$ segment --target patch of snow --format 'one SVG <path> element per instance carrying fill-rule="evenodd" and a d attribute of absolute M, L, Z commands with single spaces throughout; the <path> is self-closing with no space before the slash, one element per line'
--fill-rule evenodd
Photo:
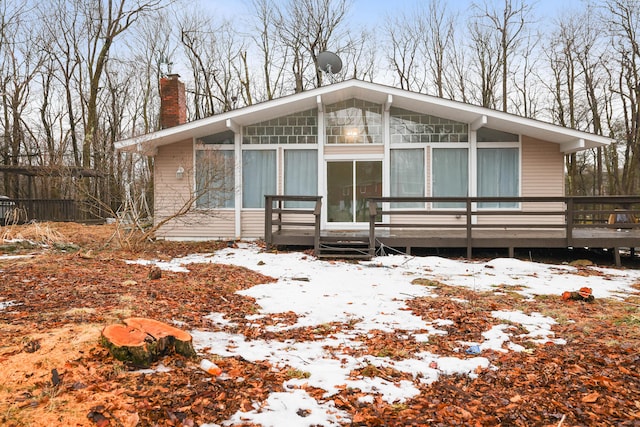
<path fill-rule="evenodd" d="M 296 389 L 288 392 L 272 393 L 267 400 L 262 408 L 257 408 L 252 411 L 246 412 L 239 411 L 222 425 L 229 426 L 248 423 L 256 423 L 266 427 L 284 427 L 331 426 L 339 425 L 348 420 L 348 414 L 336 408 L 332 401 L 320 404 L 305 391 L 300 389 Z M 254 406 L 261 406 L 257 401 Z"/>
<path fill-rule="evenodd" d="M 0 311 L 4 310 L 9 307 L 17 305 L 19 305 L 13 301 L 0 301 Z"/>
<path fill-rule="evenodd" d="M 301 253 L 265 253 L 252 243 L 240 243 L 237 248 L 226 248 L 214 254 L 192 255 L 167 262 L 135 261 L 174 271 L 186 271 L 190 263 L 220 263 L 241 266 L 278 279 L 275 283 L 261 284 L 238 292 L 255 299 L 260 308 L 259 313 L 245 317 L 249 321 L 290 311 L 298 316 L 295 324 L 269 326 L 268 330 L 279 331 L 318 326 L 334 322 L 349 324 L 349 329 L 317 341 L 290 340 L 286 341 L 250 340 L 243 335 L 220 332 L 192 331 L 194 348 L 224 357 L 240 356 L 249 361 L 267 361 L 280 370 L 296 369 L 308 374 L 308 378 L 287 380 L 284 385 L 285 391 L 271 394 L 266 402 L 254 402 L 254 409 L 234 414 L 225 424 L 249 423 L 284 426 L 335 425 L 349 422 L 349 415 L 336 409 L 330 397 L 347 387 L 362 390 L 361 402 L 373 403 L 376 395 L 388 402 L 403 402 L 419 393 L 418 385 L 434 383 L 440 375 L 462 374 L 476 377 L 479 369 L 491 368 L 489 360 L 481 355 L 482 351 L 526 351 L 523 347 L 510 341 L 518 324 L 528 331 L 518 337 L 541 343 L 563 344 L 564 340 L 555 337 L 552 330 L 555 320 L 537 313 L 527 314 L 517 311 L 494 311 L 493 317 L 512 323 L 496 325 L 482 333 L 482 343 L 460 343 L 460 357 L 445 357 L 427 352 L 412 354 L 401 360 L 369 355 L 354 357 L 350 349 L 362 347 L 358 337 L 372 335 L 372 331 L 399 332 L 398 338 L 427 342 L 431 336 L 447 334 L 440 327 L 453 325 L 450 319 L 424 319 L 412 313 L 406 303 L 413 298 L 435 296 L 431 287 L 411 284 L 414 279 L 423 278 L 452 286 L 463 286 L 478 291 L 513 291 L 529 297 L 540 294 L 558 294 L 585 286 L 591 287 L 596 298 L 613 297 L 636 292 L 631 286 L 640 280 L 640 271 L 590 267 L 594 274 L 583 276 L 578 268 L 507 259 L 496 259 L 486 262 L 475 262 L 434 257 L 386 256 L 357 264 L 321 261 Z M 393 369 L 411 375 L 414 381 L 394 380 L 378 377 L 354 377 L 353 373 L 368 366 Z M 323 398 L 316 401 L 303 390 L 304 385 L 325 390 Z M 212 313 L 208 318 L 221 327 L 230 324 L 221 313 Z M 479 354 L 463 354 L 472 346 Z"/>

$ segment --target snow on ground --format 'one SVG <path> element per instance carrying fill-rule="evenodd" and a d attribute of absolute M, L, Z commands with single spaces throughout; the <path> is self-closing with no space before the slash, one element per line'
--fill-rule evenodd
<path fill-rule="evenodd" d="M 253 244 L 244 244 L 237 248 L 228 248 L 211 255 L 192 255 L 167 262 L 153 262 L 165 270 L 188 271 L 188 264 L 210 262 L 242 266 L 276 278 L 278 282 L 259 285 L 239 292 L 255 298 L 262 311 L 246 320 L 254 320 L 266 315 L 291 311 L 298 315 L 297 324 L 271 326 L 276 331 L 340 322 L 352 324 L 353 328 L 318 341 L 291 340 L 287 341 L 248 340 L 244 335 L 221 332 L 192 331 L 195 347 L 225 357 L 239 356 L 252 361 L 270 361 L 277 369 L 297 369 L 308 374 L 308 378 L 288 380 L 283 386 L 286 392 L 272 393 L 266 402 L 255 402 L 253 411 L 236 413 L 225 425 L 246 422 L 269 426 L 339 425 L 349 421 L 348 415 L 334 406 L 332 400 L 318 401 L 307 394 L 301 387 L 307 385 L 325 390 L 325 399 L 345 388 L 358 389 L 365 394 L 364 401 L 372 401 L 375 394 L 390 403 L 405 401 L 420 393 L 416 385 L 433 383 L 441 375 L 464 374 L 473 376 L 478 368 L 489 368 L 489 360 L 481 355 L 487 349 L 502 351 L 525 351 L 522 346 L 510 342 L 512 328 L 505 322 L 483 333 L 484 342 L 460 342 L 461 357 L 445 357 L 425 352 L 400 361 L 374 356 L 354 357 L 341 349 L 359 347 L 357 337 L 375 330 L 391 332 L 399 330 L 419 341 L 427 341 L 430 335 L 447 333 L 439 327 L 452 323 L 447 319 L 424 320 L 407 309 L 406 300 L 431 296 L 430 288 L 410 283 L 417 278 L 425 278 L 453 286 L 464 286 L 480 292 L 505 287 L 529 297 L 538 294 L 558 294 L 584 286 L 592 287 L 595 298 L 614 297 L 635 291 L 630 286 L 640 280 L 640 271 L 610 269 L 591 267 L 592 275 L 577 275 L 579 269 L 569 266 L 549 265 L 512 259 L 496 259 L 486 262 L 475 262 L 434 257 L 386 256 L 357 264 L 321 261 L 301 253 L 265 253 Z M 555 337 L 551 327 L 556 321 L 539 313 L 524 314 L 518 311 L 494 311 L 492 317 L 523 326 L 532 342 L 563 344 L 564 340 Z M 351 378 L 350 372 L 366 367 L 389 368 L 411 374 L 415 381 L 394 381 L 378 377 Z M 215 324 L 224 325 L 228 323 L 222 314 L 213 312 L 209 317 Z"/>

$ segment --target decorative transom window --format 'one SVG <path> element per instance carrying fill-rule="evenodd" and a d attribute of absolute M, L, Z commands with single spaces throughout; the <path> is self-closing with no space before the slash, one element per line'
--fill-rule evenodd
<path fill-rule="evenodd" d="M 245 126 L 242 141 L 243 144 L 316 144 L 318 131 L 317 126 L 317 109 L 312 109 L 273 119 L 251 125 Z"/>
<path fill-rule="evenodd" d="M 390 127 L 391 143 L 428 143 L 451 142 L 468 142 L 468 125 L 464 123 L 429 115 L 414 112 L 402 109 L 393 106 L 390 111 Z"/>
<path fill-rule="evenodd" d="M 382 109 L 381 105 L 357 99 L 351 99 L 325 106 L 326 138 L 327 144 L 375 144 L 382 143 Z"/>

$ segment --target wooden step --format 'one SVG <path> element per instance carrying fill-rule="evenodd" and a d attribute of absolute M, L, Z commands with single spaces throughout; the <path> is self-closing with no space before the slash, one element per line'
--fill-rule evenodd
<path fill-rule="evenodd" d="M 329 238 L 321 237 L 320 241 L 319 252 L 315 255 L 319 258 L 346 259 L 351 259 L 368 260 L 372 258 L 372 254 L 369 253 L 369 245 L 368 238 L 342 238 L 334 236 Z"/>

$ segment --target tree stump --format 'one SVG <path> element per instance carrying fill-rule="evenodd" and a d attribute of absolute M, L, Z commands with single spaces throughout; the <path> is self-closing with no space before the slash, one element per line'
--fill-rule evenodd
<path fill-rule="evenodd" d="M 160 357 L 173 351 L 186 357 L 194 357 L 196 354 L 192 344 L 192 338 L 189 333 L 159 321 L 145 318 L 129 318 L 124 320 L 124 324 L 116 324 L 108 325 L 103 329 L 101 339 L 102 343 L 116 359 L 134 364 L 141 367 L 148 367 Z"/>

